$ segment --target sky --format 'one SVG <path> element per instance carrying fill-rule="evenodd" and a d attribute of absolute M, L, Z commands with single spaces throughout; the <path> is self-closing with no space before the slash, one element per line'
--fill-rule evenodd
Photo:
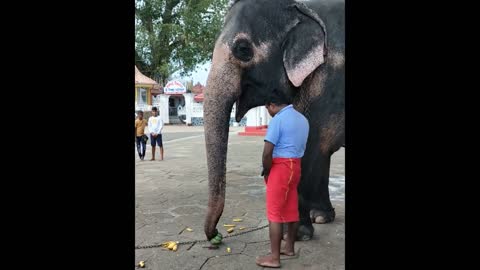
<path fill-rule="evenodd" d="M 184 83 L 187 81 L 192 80 L 194 85 L 198 82 L 205 86 L 208 74 L 210 67 L 211 63 L 210 61 L 206 63 L 197 67 L 195 70 L 190 76 L 186 77 L 178 77 L 178 74 L 174 75 L 172 79 L 177 79 Z"/>

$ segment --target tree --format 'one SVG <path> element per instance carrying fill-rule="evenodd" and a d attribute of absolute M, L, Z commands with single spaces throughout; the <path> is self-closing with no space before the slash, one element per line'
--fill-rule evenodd
<path fill-rule="evenodd" d="M 135 63 L 142 73 L 165 85 L 170 75 L 178 71 L 183 76 L 192 72 L 196 65 L 204 63 L 211 58 L 216 38 L 220 31 L 227 6 L 227 0 L 136 0 L 135 21 L 136 40 L 135 45 Z"/>

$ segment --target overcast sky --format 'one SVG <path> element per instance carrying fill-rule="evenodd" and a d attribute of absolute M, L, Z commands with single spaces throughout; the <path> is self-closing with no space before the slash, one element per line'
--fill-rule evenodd
<path fill-rule="evenodd" d="M 205 86 L 208 74 L 210 67 L 211 63 L 210 61 L 202 65 L 197 67 L 195 71 L 190 76 L 186 77 L 180 78 L 174 75 L 173 78 L 182 81 L 182 83 L 186 83 L 186 81 L 193 80 L 194 85 L 198 82 Z"/>

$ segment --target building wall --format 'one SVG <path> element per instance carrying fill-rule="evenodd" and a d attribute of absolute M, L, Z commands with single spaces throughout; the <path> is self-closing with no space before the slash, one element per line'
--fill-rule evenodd
<path fill-rule="evenodd" d="M 187 125 L 200 126 L 204 126 L 203 117 L 203 103 L 193 102 L 193 94 L 184 94 L 185 98 L 185 110 L 187 113 Z M 152 106 L 156 106 L 159 110 L 161 116 L 165 124 L 169 125 L 169 112 L 168 114 L 169 106 L 169 95 L 159 94 L 153 101 L 152 105 L 147 109 L 143 109 L 144 113 L 144 118 L 147 119 L 152 115 L 150 110 Z M 247 124 L 248 113 L 239 123 L 236 123 L 235 118 L 235 106 L 233 106 L 232 111 L 230 117 L 230 126 L 246 126 Z"/>

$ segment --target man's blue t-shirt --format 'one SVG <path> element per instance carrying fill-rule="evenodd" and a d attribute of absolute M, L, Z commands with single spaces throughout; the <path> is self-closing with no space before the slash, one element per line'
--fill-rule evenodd
<path fill-rule="evenodd" d="M 275 145 L 272 158 L 299 158 L 303 157 L 307 141 L 309 130 L 308 120 L 300 113 L 294 109 L 292 105 L 288 105 L 277 113 L 272 119 L 269 124 L 266 136 L 264 140 L 269 142 Z"/>

